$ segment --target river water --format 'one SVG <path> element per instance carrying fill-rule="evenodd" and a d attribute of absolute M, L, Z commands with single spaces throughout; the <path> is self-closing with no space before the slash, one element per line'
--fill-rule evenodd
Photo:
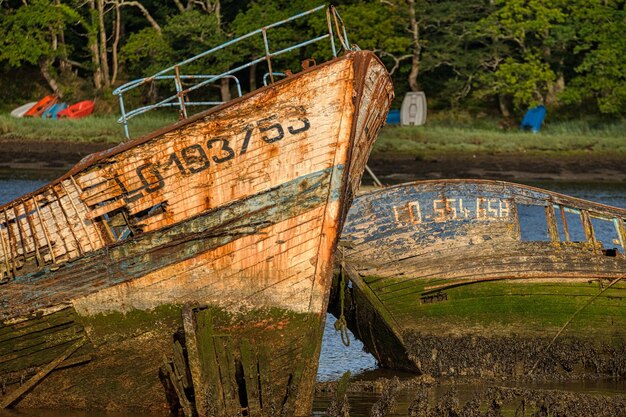
<path fill-rule="evenodd" d="M 327 318 L 318 373 L 318 380 L 324 382 L 338 379 L 348 370 L 356 380 L 373 380 L 381 376 L 388 377 L 396 375 L 406 379 L 410 376 L 377 369 L 376 362 L 373 357 L 363 351 L 363 345 L 352 336 L 350 347 L 343 346 L 339 334 L 333 329 L 334 317 L 328 314 Z M 626 208 L 626 184 L 616 183 L 579 183 L 546 182 L 529 184 L 542 188 L 585 199 L 619 207 Z M 563 384 L 539 384 L 532 387 L 542 389 L 558 389 L 582 393 L 626 394 L 626 383 L 622 381 L 588 381 Z M 37 189 L 47 183 L 47 179 L 0 179 L 0 205 L 20 196 Z M 0 412 L 0 416 L 59 417 L 130 417 L 132 415 L 62 410 L 18 410 Z M 352 417 L 369 416 L 369 411 L 380 395 L 377 389 L 349 395 Z M 408 407 L 413 395 L 408 391 L 399 393 L 396 406 L 388 416 L 406 416 Z M 468 400 L 474 391 L 484 389 L 480 382 L 474 381 L 465 385 L 457 381 L 453 384 L 458 392 L 461 400 Z M 317 395 L 314 406 L 314 414 L 318 416 L 323 415 L 331 398 L 324 395 Z M 449 388 L 445 382 L 437 387 L 433 395 L 437 395 Z M 132 417 L 152 417 L 133 413 Z"/>

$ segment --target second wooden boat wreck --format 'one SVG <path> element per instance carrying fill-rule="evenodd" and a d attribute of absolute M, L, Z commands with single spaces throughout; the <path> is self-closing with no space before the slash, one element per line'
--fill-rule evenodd
<path fill-rule="evenodd" d="M 393 96 L 390 76 L 372 52 L 352 51 L 342 33 L 343 55 L 153 133 L 84 159 L 65 176 L 0 208 L 0 374 L 3 390 L 1 406 L 47 407 L 165 411 L 182 407 L 186 415 L 215 416 L 309 416 L 332 271 L 332 261 L 338 235 L 377 132 L 384 121 Z M 331 24 L 342 25 L 334 9 L 317 8 L 300 16 L 326 9 L 329 32 L 316 40 L 330 40 L 337 56 Z M 119 93 L 162 76 L 182 87 L 178 64 L 170 72 L 124 86 Z M 188 90 L 182 89 L 161 104 L 178 103 L 185 117 Z M 279 52 L 270 53 L 266 42 L 267 55 L 259 60 L 269 63 Z M 147 108 L 123 114 L 124 123 Z M 264 36 L 273 24 L 251 34 Z M 225 73 L 202 81 L 213 82 L 229 75 Z"/>
<path fill-rule="evenodd" d="M 442 180 L 417 182 L 386 188 L 358 198 L 350 210 L 343 233 L 338 261 L 343 267 L 344 284 L 338 278 L 333 292 L 332 311 L 338 316 L 344 315 L 350 328 L 382 366 L 439 375 L 523 376 L 537 373 L 576 377 L 588 374 L 626 377 L 626 258 L 624 254 L 626 210 L 586 201 L 531 187 L 503 182 L 471 180 Z"/>

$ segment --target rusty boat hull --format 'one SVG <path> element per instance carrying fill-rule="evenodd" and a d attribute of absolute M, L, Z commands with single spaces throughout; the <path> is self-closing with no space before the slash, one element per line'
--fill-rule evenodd
<path fill-rule="evenodd" d="M 388 188 L 359 197 L 351 208 L 342 234 L 338 264 L 342 274 L 336 276 L 330 310 L 338 317 L 343 312 L 349 327 L 382 366 L 441 376 L 473 375 L 477 376 L 522 377 L 540 374 L 558 378 L 626 376 L 626 260 L 624 252 L 626 210 L 590 202 L 531 187 L 504 182 L 469 180 L 418 181 Z M 340 288 L 345 288 L 342 302 Z"/>
<path fill-rule="evenodd" d="M 394 97 L 390 79 L 382 63 L 370 52 L 352 52 L 149 135 L 84 159 L 64 177 L 0 208 L 0 274 L 5 282 L 0 287 L 0 377 L 4 381 L 3 406 L 166 411 L 182 408 L 187 415 L 309 415 L 332 276 L 333 254 L 341 227 L 377 133 Z"/>

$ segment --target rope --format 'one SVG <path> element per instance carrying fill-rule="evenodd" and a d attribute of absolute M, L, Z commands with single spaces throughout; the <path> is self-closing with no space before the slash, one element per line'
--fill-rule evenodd
<path fill-rule="evenodd" d="M 576 311 L 570 318 L 561 328 L 553 338 L 548 345 L 544 350 L 543 354 L 547 352 L 559 336 L 579 313 L 593 302 L 597 298 L 607 290 L 615 284 L 626 277 L 626 274 L 611 281 L 609 285 L 604 288 Z M 543 355 L 540 354 L 538 358 L 529 372 L 528 375 L 531 375 L 535 369 Z"/>
<path fill-rule="evenodd" d="M 335 330 L 340 332 L 342 342 L 346 347 L 350 347 L 350 341 L 347 323 L 344 313 L 345 289 L 346 284 L 345 280 L 344 265 L 342 261 L 340 273 L 341 274 L 340 291 L 340 316 L 334 324 Z"/>

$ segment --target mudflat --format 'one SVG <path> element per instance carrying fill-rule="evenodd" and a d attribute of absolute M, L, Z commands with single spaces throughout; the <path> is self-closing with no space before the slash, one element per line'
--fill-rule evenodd
<path fill-rule="evenodd" d="M 368 164 L 384 184 L 391 184 L 420 179 L 463 178 L 492 179 L 522 182 L 534 181 L 626 182 L 626 159 L 621 155 L 602 154 L 592 152 L 557 156 L 553 154 L 529 153 L 449 153 L 420 157 L 396 153 L 373 153 L 370 157 Z M 110 143 L 66 141 L 42 141 L 28 140 L 13 136 L 0 138 L 0 177 L 24 177 L 53 178 L 64 173 L 85 156 L 115 146 Z"/>
<path fill-rule="evenodd" d="M 542 181 L 607 182 L 626 182 L 626 161 L 622 155 L 611 155 L 594 153 L 557 156 L 553 154 L 526 153 L 459 154 L 443 154 L 422 158 L 397 154 L 372 154 L 369 161 L 369 166 L 379 177 L 383 183 L 399 183 L 419 179 L 440 179 L 463 178 L 505 180 L 515 182 Z"/>

